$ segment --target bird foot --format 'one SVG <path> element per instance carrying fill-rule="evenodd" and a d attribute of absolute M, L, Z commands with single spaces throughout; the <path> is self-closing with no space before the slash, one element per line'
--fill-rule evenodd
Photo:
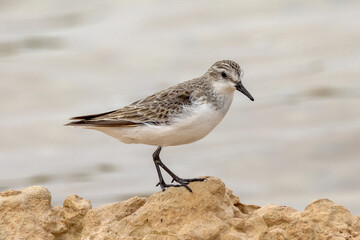
<path fill-rule="evenodd" d="M 167 184 L 164 182 L 160 182 L 155 186 L 160 186 L 163 192 L 164 191 L 165 191 L 166 188 L 173 187 L 184 187 L 190 192 L 192 192 L 191 188 L 188 185 L 187 187 L 188 183 L 189 182 L 177 182 L 180 184 Z"/>
<path fill-rule="evenodd" d="M 172 184 L 175 180 L 175 182 L 181 183 L 180 182 L 189 184 L 191 182 L 201 182 L 207 179 L 205 178 L 196 178 L 188 179 L 184 179 L 177 177 L 179 178 L 173 178 L 171 182 Z"/>

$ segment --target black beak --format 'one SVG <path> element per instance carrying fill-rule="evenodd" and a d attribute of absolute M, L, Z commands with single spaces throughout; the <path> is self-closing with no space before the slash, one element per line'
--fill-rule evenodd
<path fill-rule="evenodd" d="M 235 87 L 236 87 L 237 90 L 241 92 L 245 95 L 252 101 L 254 101 L 254 99 L 251 95 L 246 89 L 241 82 L 238 82 Z"/>

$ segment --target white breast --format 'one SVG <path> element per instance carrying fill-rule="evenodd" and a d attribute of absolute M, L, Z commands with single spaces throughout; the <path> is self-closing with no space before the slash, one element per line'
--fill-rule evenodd
<path fill-rule="evenodd" d="M 220 99 L 223 103 L 223 108 L 217 109 L 209 104 L 195 104 L 185 110 L 183 115 L 174 120 L 172 124 L 166 125 L 146 125 L 135 127 L 122 127 L 100 128 L 96 128 L 96 129 L 116 138 L 125 143 L 139 143 L 158 146 L 172 146 L 186 144 L 194 142 L 204 137 L 222 120 L 231 104 L 233 95 L 229 95 Z"/>

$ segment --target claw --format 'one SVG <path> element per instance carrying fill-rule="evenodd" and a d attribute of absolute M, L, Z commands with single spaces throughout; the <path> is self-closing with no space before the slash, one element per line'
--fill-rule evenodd
<path fill-rule="evenodd" d="M 191 188 L 187 185 L 182 185 L 180 186 L 184 186 L 188 191 L 192 193 L 192 192 Z"/>
<path fill-rule="evenodd" d="M 173 178 L 171 182 L 172 184 L 175 181 L 180 184 L 189 184 L 191 182 L 200 182 L 206 180 L 206 178 L 195 178 L 189 179 L 177 178 Z"/>
<path fill-rule="evenodd" d="M 164 191 L 165 191 L 166 188 L 173 187 L 185 187 L 188 191 L 192 193 L 192 191 L 190 187 L 186 185 L 188 184 L 187 183 L 171 184 L 167 184 L 164 182 L 162 183 L 160 182 L 155 186 L 159 186 L 159 184 L 163 192 Z"/>
<path fill-rule="evenodd" d="M 187 183 L 194 182 L 201 182 L 207 179 L 205 178 L 194 178 L 190 179 L 181 179 L 184 181 L 189 182 Z"/>

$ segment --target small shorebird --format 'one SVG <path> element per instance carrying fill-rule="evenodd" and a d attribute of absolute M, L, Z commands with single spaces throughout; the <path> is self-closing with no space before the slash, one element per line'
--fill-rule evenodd
<path fill-rule="evenodd" d="M 159 179 L 159 184 L 163 191 L 168 187 L 185 187 L 191 192 L 188 183 L 196 181 L 204 181 L 204 178 L 184 179 L 179 177 L 170 170 L 161 160 L 159 156 L 162 147 L 179 145 L 191 143 L 201 139 L 207 135 L 223 118 L 228 110 L 232 102 L 235 89 L 246 95 L 250 100 L 254 101 L 254 99 L 243 85 L 241 79 L 243 72 L 239 65 L 236 62 L 228 60 L 219 61 L 212 65 L 208 71 L 201 77 L 186 81 L 164 90 L 160 91 L 117 110 L 104 113 L 75 117 L 71 118 L 72 122 L 65 125 L 94 129 L 116 138 L 122 142 L 127 143 L 138 143 L 156 146 L 159 146 L 153 154 L 153 158 Z M 168 173 L 173 179 L 171 184 L 165 183 L 161 172 L 160 167 Z M 174 181 L 178 184 L 172 184 Z"/>

